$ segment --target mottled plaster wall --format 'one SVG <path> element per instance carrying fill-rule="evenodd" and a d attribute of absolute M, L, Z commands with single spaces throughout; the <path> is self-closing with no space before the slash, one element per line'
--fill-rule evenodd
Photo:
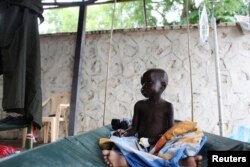
<path fill-rule="evenodd" d="M 158 67 L 166 70 L 169 75 L 169 84 L 164 94 L 165 98 L 173 103 L 175 108 L 175 118 L 183 120 L 187 119 L 191 119 L 190 86 L 187 35 L 186 30 L 180 30 L 165 31 L 127 32 L 114 33 L 112 48 L 113 46 L 110 69 L 109 86 L 108 92 L 106 123 L 110 123 L 111 118 L 130 117 L 133 112 L 133 106 L 136 101 L 143 98 L 140 94 L 140 78 L 145 69 Z M 240 124 L 249 125 L 250 99 L 250 67 L 250 45 L 249 36 L 242 36 L 239 30 L 235 27 L 222 27 L 218 29 L 221 60 L 220 59 L 222 86 L 222 95 L 224 112 L 225 134 L 229 135 L 234 127 Z M 82 70 L 83 82 L 81 88 L 80 108 L 82 109 L 79 117 L 80 123 L 79 131 L 85 131 L 102 125 L 105 78 L 108 55 L 109 41 L 109 34 L 87 35 L 86 48 L 86 52 Z M 213 41 L 212 34 L 208 45 L 204 46 L 200 44 L 197 30 L 191 30 L 190 41 L 190 52 L 192 57 L 194 100 L 194 118 L 202 128 L 209 132 L 218 133 L 218 116 L 216 86 L 214 55 L 212 50 L 213 46 Z"/>
<path fill-rule="evenodd" d="M 136 101 L 143 98 L 140 92 L 140 78 L 143 72 L 150 68 L 162 68 L 166 70 L 169 76 L 169 84 L 163 96 L 166 99 L 174 104 L 176 119 L 185 120 L 191 119 L 190 86 L 187 36 L 186 29 L 180 29 L 178 30 L 130 31 L 116 32 L 113 37 L 112 50 L 108 90 L 106 124 L 109 124 L 112 118 L 132 117 L 133 111 L 133 106 Z M 221 68 L 222 90 L 222 95 L 224 112 L 225 132 L 228 137 L 233 128 L 240 124 L 249 125 L 250 113 L 250 45 L 249 36 L 243 36 L 236 27 L 222 27 L 218 29 L 218 34 L 221 59 L 220 62 Z M 88 34 L 86 37 L 86 46 L 83 60 L 80 84 L 80 97 L 78 121 L 78 132 L 87 131 L 102 126 L 105 79 L 108 56 L 109 42 L 109 34 Z M 201 127 L 209 132 L 218 133 L 218 120 L 214 55 L 212 50 L 213 46 L 212 34 L 208 46 L 203 46 L 199 43 L 198 30 L 192 28 L 190 36 L 190 51 L 192 59 L 194 99 L 194 117 Z M 41 36 L 42 68 L 42 78 L 43 100 L 52 92 L 70 92 L 72 77 L 73 59 L 75 44 L 75 35 L 69 34 L 59 35 Z"/>

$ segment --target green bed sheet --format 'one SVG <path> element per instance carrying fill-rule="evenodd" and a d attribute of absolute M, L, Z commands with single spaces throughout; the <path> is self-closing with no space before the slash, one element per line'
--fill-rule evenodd
<path fill-rule="evenodd" d="M 80 135 L 65 138 L 53 143 L 48 144 L 23 152 L 19 154 L 13 155 L 7 158 L 0 160 L 0 167 L 99 167 L 106 166 L 102 158 L 101 151 L 99 148 L 98 143 L 99 138 L 108 136 L 111 130 L 110 126 L 105 126 L 88 132 Z M 205 134 L 208 140 L 200 153 L 204 158 L 202 162 L 202 166 L 207 166 L 207 150 L 250 150 L 250 144 L 230 139 L 207 133 Z"/>

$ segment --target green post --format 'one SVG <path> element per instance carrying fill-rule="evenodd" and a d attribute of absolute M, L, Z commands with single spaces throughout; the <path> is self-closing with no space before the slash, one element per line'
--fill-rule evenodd
<path fill-rule="evenodd" d="M 32 122 L 27 128 L 27 133 L 26 137 L 25 148 L 26 150 L 29 149 L 33 148 L 33 129 L 32 131 L 33 127 Z"/>

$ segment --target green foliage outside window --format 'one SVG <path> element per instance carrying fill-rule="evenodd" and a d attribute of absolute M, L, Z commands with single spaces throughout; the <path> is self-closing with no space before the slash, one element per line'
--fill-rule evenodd
<path fill-rule="evenodd" d="M 192 24 L 197 24 L 199 19 L 199 13 L 201 4 L 196 4 L 197 0 L 150 0 L 146 0 L 146 22 L 149 27 L 172 25 L 186 25 L 186 8 L 188 6 L 189 16 L 189 22 Z M 40 27 L 40 32 L 43 33 L 68 32 L 76 32 L 77 28 L 78 16 L 79 8 L 62 8 L 60 9 L 55 9 L 45 10 L 44 15 L 45 21 Z M 125 2 L 116 4 L 116 10 L 114 20 L 114 28 L 117 29 L 138 28 L 145 27 L 145 23 L 143 7 L 143 0 L 137 0 L 139 1 Z M 111 28 L 112 20 L 112 16 L 113 4 L 104 4 L 102 5 L 91 5 L 87 7 L 86 29 L 87 31 L 100 30 L 108 30 Z M 217 0 L 214 9 L 215 15 L 218 20 L 222 22 L 234 22 L 236 21 L 234 17 L 235 14 L 243 15 L 247 15 L 249 9 L 244 1 L 245 0 Z M 205 1 L 208 12 L 211 17 L 212 9 L 212 5 L 211 0 Z M 187 1 L 189 5 L 187 6 Z"/>

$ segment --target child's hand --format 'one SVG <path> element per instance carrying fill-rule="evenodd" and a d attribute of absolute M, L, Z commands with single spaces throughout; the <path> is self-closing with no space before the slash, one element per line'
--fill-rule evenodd
<path fill-rule="evenodd" d="M 115 134 L 113 135 L 121 137 L 128 135 L 127 134 L 126 130 L 120 129 L 119 129 L 113 133 Z"/>

